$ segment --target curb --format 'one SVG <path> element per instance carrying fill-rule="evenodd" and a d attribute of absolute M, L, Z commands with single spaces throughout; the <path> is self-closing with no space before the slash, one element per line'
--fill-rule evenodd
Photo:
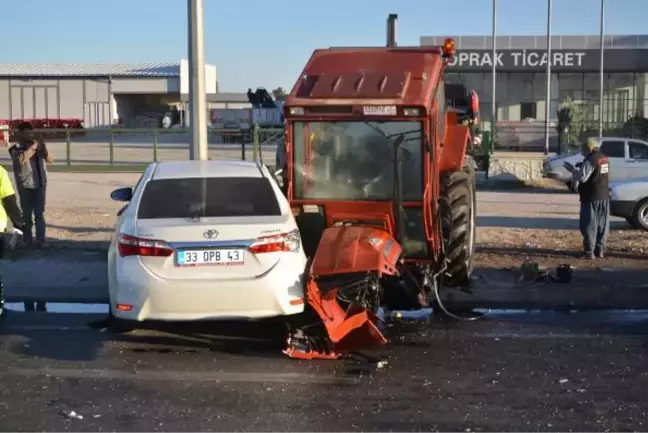
<path fill-rule="evenodd" d="M 620 300 L 616 302 L 587 302 L 581 303 L 570 301 L 556 301 L 542 302 L 525 300 L 515 301 L 473 300 L 458 301 L 445 300 L 445 306 L 451 309 L 455 307 L 488 310 L 539 310 L 568 312 L 573 311 L 583 312 L 590 311 L 631 310 L 648 310 L 648 301 L 640 302 L 629 300 Z M 108 304 L 107 287 L 98 287 L 93 289 L 98 295 L 62 295 L 53 294 L 49 296 L 36 294 L 32 295 L 19 293 L 5 297 L 7 303 L 37 302 L 79 304 Z"/>

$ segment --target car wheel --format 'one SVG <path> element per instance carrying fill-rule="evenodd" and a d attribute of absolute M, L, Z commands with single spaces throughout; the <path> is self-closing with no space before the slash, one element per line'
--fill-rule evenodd
<path fill-rule="evenodd" d="M 634 226 L 639 229 L 644 231 L 648 231 L 648 198 L 645 198 L 638 203 L 635 207 L 633 213 L 632 218 L 634 222 Z"/>
<path fill-rule="evenodd" d="M 631 226 L 636 229 L 637 229 L 641 228 L 637 226 L 633 218 L 632 217 L 629 217 L 625 218 L 626 222 Z"/>

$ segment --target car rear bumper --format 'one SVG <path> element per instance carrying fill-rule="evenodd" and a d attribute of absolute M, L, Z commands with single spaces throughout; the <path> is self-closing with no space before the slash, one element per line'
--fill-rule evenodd
<path fill-rule="evenodd" d="M 620 201 L 610 200 L 610 215 L 618 217 L 628 218 L 632 216 L 636 202 L 632 201 Z"/>
<path fill-rule="evenodd" d="M 304 307 L 303 276 L 307 260 L 302 255 L 294 255 L 281 260 L 272 270 L 258 278 L 247 280 L 168 280 L 157 277 L 140 264 L 140 260 L 118 260 L 116 284 L 111 288 L 110 299 L 114 316 L 119 319 L 133 321 L 176 321 L 258 319 L 296 314 L 303 312 Z M 132 306 L 130 312 L 117 309 L 117 304 Z"/>

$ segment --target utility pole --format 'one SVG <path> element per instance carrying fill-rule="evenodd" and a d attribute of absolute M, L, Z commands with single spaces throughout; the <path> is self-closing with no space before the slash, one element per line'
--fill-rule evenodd
<path fill-rule="evenodd" d="M 208 160 L 207 127 L 207 112 L 205 86 L 204 36 L 204 0 L 188 0 L 188 16 L 189 56 L 188 60 L 189 82 L 189 95 L 191 122 L 190 127 L 192 139 L 190 150 L 190 160 Z"/>
<path fill-rule="evenodd" d="M 547 47 L 546 90 L 545 115 L 545 156 L 549 153 L 549 141 L 550 122 L 551 90 L 551 74 L 552 52 L 551 35 L 552 11 L 552 0 L 548 0 L 547 11 Z"/>
<path fill-rule="evenodd" d="M 601 0 L 600 3 L 600 81 L 599 92 L 598 129 L 598 135 L 603 137 L 603 115 L 604 93 L 604 24 L 604 8 L 605 4 L 604 0 Z"/>
<path fill-rule="evenodd" d="M 492 83 L 491 120 L 491 153 L 494 149 L 497 117 L 496 90 L 496 71 L 497 59 L 496 36 L 497 14 L 497 0 L 493 0 L 492 9 Z"/>

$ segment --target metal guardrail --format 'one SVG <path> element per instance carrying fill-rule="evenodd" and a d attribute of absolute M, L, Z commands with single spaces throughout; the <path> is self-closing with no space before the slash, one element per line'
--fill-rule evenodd
<path fill-rule="evenodd" d="M 134 164 L 145 164 L 167 160 L 188 159 L 191 134 L 189 129 L 108 128 L 96 129 L 36 129 L 32 130 L 36 137 L 45 141 L 49 151 L 54 158 L 56 164 L 74 165 L 87 164 L 111 165 Z M 285 139 L 284 129 L 255 128 L 251 130 L 229 129 L 218 129 L 210 128 L 208 132 L 208 144 L 211 158 L 238 159 L 242 160 L 251 159 L 273 164 L 276 146 L 283 143 Z M 0 161 L 7 163 L 11 159 L 7 153 L 0 156 Z"/>

